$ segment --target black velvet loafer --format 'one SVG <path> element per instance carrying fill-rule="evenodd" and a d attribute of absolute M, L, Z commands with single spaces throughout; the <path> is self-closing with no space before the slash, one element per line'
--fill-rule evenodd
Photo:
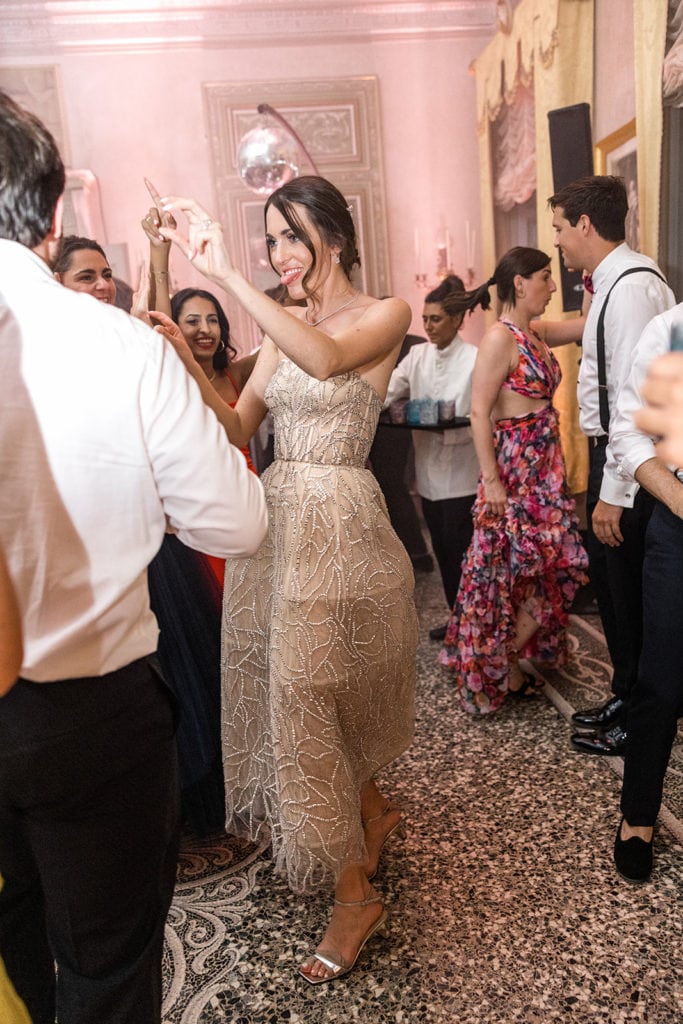
<path fill-rule="evenodd" d="M 654 833 L 649 842 L 635 836 L 625 840 L 621 838 L 621 829 L 625 818 L 621 818 L 614 845 L 614 860 L 617 871 L 625 880 L 634 883 L 643 883 L 649 878 L 653 865 L 653 843 Z"/>
<path fill-rule="evenodd" d="M 624 701 L 618 697 L 612 697 L 602 706 L 575 712 L 572 716 L 571 720 L 574 724 L 590 728 L 603 729 L 615 722 L 622 712 L 624 708 Z"/>
<path fill-rule="evenodd" d="M 447 624 L 439 627 L 432 628 L 429 632 L 429 636 L 430 640 L 435 641 L 443 641 L 445 637 L 447 630 Z"/>

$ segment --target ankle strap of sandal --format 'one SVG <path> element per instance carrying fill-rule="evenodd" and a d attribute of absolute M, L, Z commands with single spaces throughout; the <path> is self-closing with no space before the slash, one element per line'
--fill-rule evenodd
<path fill-rule="evenodd" d="M 381 820 L 385 816 L 392 811 L 400 811 L 400 809 L 397 805 L 393 804 L 391 800 L 388 798 L 382 810 L 378 815 L 361 820 L 364 827 L 371 823 Z"/>
<path fill-rule="evenodd" d="M 337 905 L 344 907 L 362 907 L 383 902 L 383 897 L 373 888 L 371 891 L 371 895 L 362 900 L 356 901 L 343 901 L 335 898 L 334 903 Z"/>

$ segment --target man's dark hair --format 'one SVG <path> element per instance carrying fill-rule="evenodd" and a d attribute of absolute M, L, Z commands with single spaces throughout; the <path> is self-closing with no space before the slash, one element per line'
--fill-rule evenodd
<path fill-rule="evenodd" d="M 606 241 L 619 242 L 625 240 L 625 222 L 628 209 L 628 203 L 626 189 L 622 178 L 613 176 L 585 176 L 565 186 L 549 198 L 548 202 L 552 210 L 561 208 L 564 216 L 574 227 L 582 215 L 586 214 L 599 235 Z"/>
<path fill-rule="evenodd" d="M 37 117 L 20 107 L 6 94 L 0 91 L 0 237 L 19 242 L 31 249 L 39 244 L 50 231 L 57 202 L 64 189 L 65 179 L 64 166 L 54 139 Z"/>

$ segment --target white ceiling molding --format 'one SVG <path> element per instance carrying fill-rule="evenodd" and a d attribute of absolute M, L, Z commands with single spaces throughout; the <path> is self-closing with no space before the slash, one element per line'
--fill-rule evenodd
<path fill-rule="evenodd" d="M 0 9 L 4 56 L 20 57 L 41 55 L 53 57 L 59 53 L 157 50 L 163 48 L 193 48 L 309 44 L 369 40 L 443 38 L 475 34 L 484 35 L 495 33 L 496 0 L 352 0 L 145 0 L 1 0 Z"/>

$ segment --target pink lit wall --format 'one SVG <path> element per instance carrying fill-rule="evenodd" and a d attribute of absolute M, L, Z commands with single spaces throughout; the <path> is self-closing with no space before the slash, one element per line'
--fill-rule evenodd
<path fill-rule="evenodd" d="M 614 0 L 595 0 L 595 67 L 594 98 L 592 124 L 594 142 L 600 140 L 629 122 L 635 115 L 634 39 L 633 8 L 632 0 L 621 0 L 618 18 L 614 16 Z"/>
<path fill-rule="evenodd" d="M 414 313 L 413 332 L 422 334 L 421 313 L 424 292 L 415 287 L 415 271 L 427 272 L 429 282 L 436 283 L 436 242 L 440 228 L 449 230 L 454 269 L 464 274 L 466 222 L 476 236 L 474 264 L 477 282 L 492 269 L 479 266 L 479 171 L 475 120 L 474 81 L 467 68 L 491 36 L 470 35 L 448 40 L 386 42 L 231 49 L 191 49 L 149 53 L 70 53 L 53 60 L 29 60 L 16 53 L 2 64 L 57 63 L 60 67 L 67 129 L 71 150 L 71 167 L 92 169 L 100 183 L 106 243 L 126 244 L 133 274 L 145 252 L 145 240 L 138 223 L 149 205 L 141 178 L 148 175 L 162 191 L 194 196 L 215 207 L 201 89 L 202 82 L 316 78 L 369 74 L 378 76 L 381 97 L 388 226 L 393 290 L 410 303 Z M 180 254 L 174 255 L 173 272 L 178 286 L 199 282 Z M 475 341 L 481 330 L 475 319 L 468 324 L 469 339 Z M 424 266 L 416 266 L 415 238 L 418 231 Z"/>

